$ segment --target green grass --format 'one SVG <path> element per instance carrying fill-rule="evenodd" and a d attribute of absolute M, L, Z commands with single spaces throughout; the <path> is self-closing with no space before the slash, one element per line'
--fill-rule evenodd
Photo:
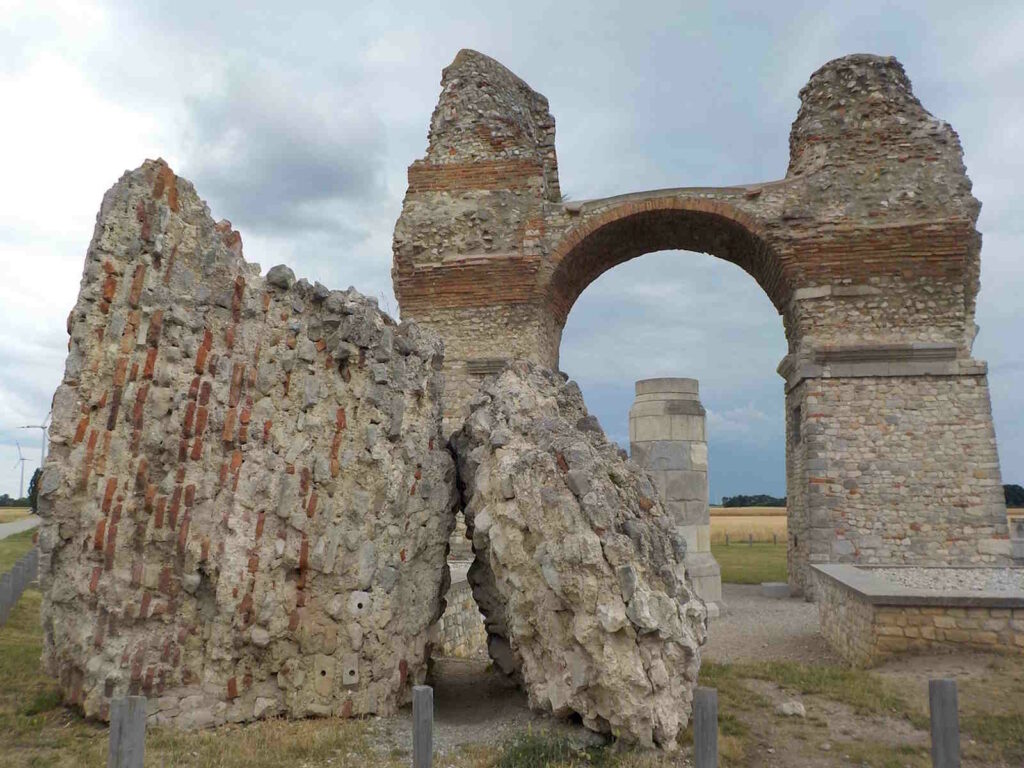
<path fill-rule="evenodd" d="M 610 752 L 605 747 L 580 747 L 565 737 L 528 731 L 512 738 L 502 749 L 495 768 L 574 768 L 578 766 L 591 766 L 595 768 L 603 768 L 612 765 Z"/>
<path fill-rule="evenodd" d="M 0 575 L 10 570 L 18 559 L 32 548 L 35 531 L 31 530 L 14 534 L 0 540 Z"/>
<path fill-rule="evenodd" d="M 774 682 L 782 687 L 804 694 L 820 695 L 848 706 L 859 715 L 901 717 L 916 722 L 917 713 L 904 698 L 882 679 L 876 675 L 862 670 L 833 666 L 805 664 L 795 662 L 773 661 L 733 665 L 735 674 L 747 678 Z"/>
<path fill-rule="evenodd" d="M 732 544 L 728 546 L 712 544 L 712 553 L 722 570 L 722 581 L 726 583 L 757 584 L 768 581 L 787 581 L 787 548 L 784 542 L 777 545 L 762 543 L 755 543 L 751 546 L 745 544 Z"/>

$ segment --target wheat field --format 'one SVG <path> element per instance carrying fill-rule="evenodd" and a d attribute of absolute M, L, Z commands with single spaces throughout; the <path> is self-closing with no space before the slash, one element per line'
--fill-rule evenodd
<path fill-rule="evenodd" d="M 786 540 L 787 524 L 786 507 L 759 507 L 731 508 L 711 507 L 710 512 L 711 540 L 712 544 L 725 544 L 727 534 L 731 543 L 747 542 L 752 534 L 754 542 L 772 542 L 774 537 L 783 544 Z"/>

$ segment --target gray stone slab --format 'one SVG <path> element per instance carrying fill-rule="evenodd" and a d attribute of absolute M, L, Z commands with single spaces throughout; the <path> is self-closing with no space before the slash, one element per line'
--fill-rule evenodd
<path fill-rule="evenodd" d="M 924 571 L 939 571 L 975 568 L 971 566 L 949 566 L 939 567 L 917 566 L 859 566 L 844 564 L 812 564 L 811 569 L 817 578 L 827 579 L 854 593 L 867 602 L 878 605 L 1011 608 L 1024 608 L 1024 592 L 940 591 L 907 588 L 877 576 L 873 571 L 882 568 L 890 569 L 904 567 Z M 1024 573 L 1024 567 L 1007 565 L 1008 569 Z"/>

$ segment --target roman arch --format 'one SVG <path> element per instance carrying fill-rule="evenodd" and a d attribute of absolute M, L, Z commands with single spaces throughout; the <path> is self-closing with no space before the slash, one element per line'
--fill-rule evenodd
<path fill-rule="evenodd" d="M 445 338 L 448 425 L 455 426 L 482 378 L 517 357 L 557 368 L 561 332 L 572 305 L 587 285 L 609 268 L 650 251 L 675 249 L 705 252 L 738 264 L 763 288 L 782 318 L 789 351 L 778 367 L 785 393 L 790 582 L 799 591 L 807 585 L 807 564 L 818 562 L 963 563 L 1008 562 L 1010 548 L 984 361 L 971 357 L 980 267 L 980 236 L 974 227 L 978 212 L 955 131 L 921 107 L 900 64 L 893 58 L 857 54 L 830 62 L 811 76 L 790 134 L 790 163 L 785 179 L 739 187 L 666 189 L 579 202 L 563 202 L 559 189 L 554 124 L 546 99 L 493 59 L 465 49 L 443 73 L 441 97 L 431 119 L 428 153 L 409 167 L 407 194 L 395 229 L 393 279 L 403 316 L 432 327 Z"/>

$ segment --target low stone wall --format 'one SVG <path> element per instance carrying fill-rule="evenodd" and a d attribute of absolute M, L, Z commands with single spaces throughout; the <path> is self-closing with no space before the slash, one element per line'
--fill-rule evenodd
<path fill-rule="evenodd" d="M 879 568 L 842 565 L 812 566 L 817 588 L 821 632 L 833 649 L 854 666 L 872 666 L 896 654 L 914 651 L 951 651 L 968 649 L 1024 654 L 1024 591 L 1012 585 L 1024 581 L 1024 568 Z M 920 588 L 914 583 L 930 584 L 935 588 Z"/>
<path fill-rule="evenodd" d="M 487 636 L 482 615 L 473 597 L 471 588 L 465 575 L 469 563 L 450 563 L 452 574 L 452 584 L 446 596 L 447 607 L 437 626 L 437 634 L 432 653 L 433 657 L 451 657 L 467 659 L 488 659 L 487 644 Z"/>

